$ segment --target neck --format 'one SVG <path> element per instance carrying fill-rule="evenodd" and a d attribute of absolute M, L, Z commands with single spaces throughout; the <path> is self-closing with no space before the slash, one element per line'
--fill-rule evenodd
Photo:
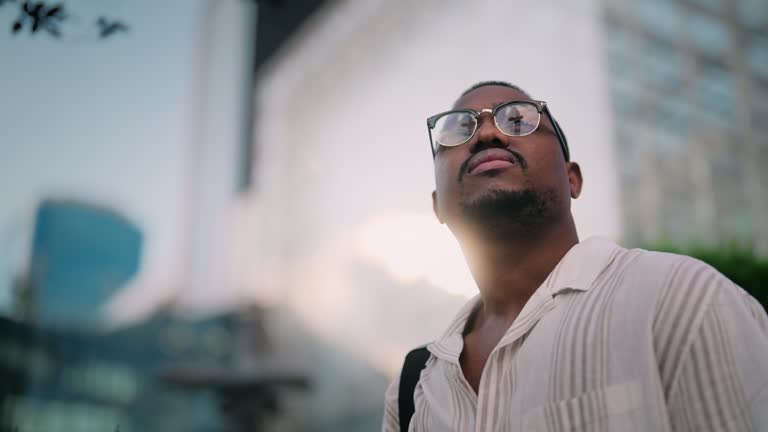
<path fill-rule="evenodd" d="M 462 236 L 459 240 L 471 272 L 478 286 L 483 303 L 482 313 L 488 317 L 494 317 L 510 321 L 514 319 L 534 292 L 540 286 L 566 253 L 579 242 L 572 216 L 568 214 L 567 219 L 546 229 L 521 236 L 519 230 L 511 229 L 507 232 L 479 233 L 477 232 Z"/>

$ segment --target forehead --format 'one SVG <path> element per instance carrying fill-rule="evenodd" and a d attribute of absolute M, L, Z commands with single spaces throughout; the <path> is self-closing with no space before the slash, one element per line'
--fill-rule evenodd
<path fill-rule="evenodd" d="M 467 109 L 481 110 L 487 108 L 492 108 L 499 104 L 513 100 L 522 100 L 527 101 L 532 99 L 520 91 L 505 86 L 491 85 L 487 85 L 476 89 L 459 98 L 454 105 L 453 109 Z"/>

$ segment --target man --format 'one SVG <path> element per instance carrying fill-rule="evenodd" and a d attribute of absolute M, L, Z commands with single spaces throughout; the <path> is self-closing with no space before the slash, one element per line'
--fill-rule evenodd
<path fill-rule="evenodd" d="M 544 102 L 535 101 L 519 88 L 504 82 L 486 82 L 473 86 L 458 99 L 453 110 L 427 120 L 434 158 L 436 189 L 432 194 L 435 215 L 457 237 L 480 293 L 461 310 L 442 336 L 427 346 L 425 365 L 406 365 L 403 374 L 416 372 L 413 393 L 397 377 L 387 389 L 383 431 L 401 431 L 402 409 L 413 395 L 411 431 L 768 431 L 768 317 L 759 303 L 716 271 L 700 261 L 678 255 L 624 249 L 605 239 L 592 238 L 579 242 L 569 203 L 580 195 L 583 178 L 578 164 L 571 161 L 565 137 Z"/>

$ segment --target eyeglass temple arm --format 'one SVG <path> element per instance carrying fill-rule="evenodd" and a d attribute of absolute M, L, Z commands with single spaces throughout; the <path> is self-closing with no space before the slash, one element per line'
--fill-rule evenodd
<path fill-rule="evenodd" d="M 566 138 L 565 137 L 557 122 L 552 115 L 545 104 L 541 110 L 546 113 L 552 125 L 564 155 L 566 162 L 570 161 L 570 154 Z"/>
<path fill-rule="evenodd" d="M 427 127 L 430 140 L 430 147 L 433 159 L 434 159 L 436 155 L 435 152 L 434 143 L 431 132 L 432 128 L 432 126 L 430 122 L 430 118 L 427 121 Z"/>

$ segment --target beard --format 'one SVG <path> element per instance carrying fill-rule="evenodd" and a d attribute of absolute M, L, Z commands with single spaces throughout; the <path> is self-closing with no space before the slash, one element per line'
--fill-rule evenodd
<path fill-rule="evenodd" d="M 489 234 L 514 231 L 521 235 L 534 234 L 547 225 L 555 218 L 557 195 L 554 190 L 537 191 L 530 187 L 520 190 L 492 190 L 471 201 L 461 203 L 461 210 L 465 220 L 470 225 Z"/>

